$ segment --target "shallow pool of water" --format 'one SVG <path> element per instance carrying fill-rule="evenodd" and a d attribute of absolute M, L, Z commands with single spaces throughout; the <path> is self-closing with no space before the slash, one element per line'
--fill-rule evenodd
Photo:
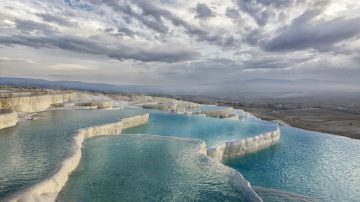
<path fill-rule="evenodd" d="M 0 130 L 0 199 L 7 195 L 44 178 L 52 173 L 65 157 L 71 153 L 72 138 L 77 129 L 85 127 L 118 121 L 119 118 L 141 113 L 138 109 L 123 109 L 119 110 L 54 110 L 37 114 L 38 120 L 20 122 L 14 127 Z"/>
<path fill-rule="evenodd" d="M 243 174 L 246 179 L 250 181 L 252 185 L 277 189 L 308 196 L 319 199 L 324 202 L 333 201 L 359 201 L 360 197 L 360 141 L 347 138 L 330 135 L 289 127 L 283 127 L 281 130 L 281 139 L 279 144 L 263 151 L 245 156 L 246 157 L 232 159 L 224 162 L 225 164 L 238 170 Z"/>
<path fill-rule="evenodd" d="M 103 137 L 90 139 L 85 142 L 83 149 L 83 157 L 77 171 L 73 173 L 68 184 L 59 197 L 59 201 L 208 201 L 259 201 L 256 194 L 248 187 L 247 183 L 238 172 L 212 160 L 198 152 L 198 148 L 202 141 L 192 139 L 188 140 L 170 137 L 131 134 L 133 135 L 126 135 Z"/>
<path fill-rule="evenodd" d="M 233 141 L 271 131 L 276 130 L 277 125 L 273 123 L 254 119 L 247 119 L 243 121 L 229 120 L 207 117 L 199 115 L 189 115 L 168 113 L 150 110 L 150 118 L 148 124 L 122 131 L 126 134 L 151 134 L 167 136 L 173 136 L 189 138 L 196 138 L 204 140 L 206 143 L 207 147 L 213 147 L 227 141 Z"/>

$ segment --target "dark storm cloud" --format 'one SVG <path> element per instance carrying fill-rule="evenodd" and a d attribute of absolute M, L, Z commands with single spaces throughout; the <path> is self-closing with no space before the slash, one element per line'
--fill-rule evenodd
<path fill-rule="evenodd" d="M 250 60 L 246 61 L 244 61 L 243 66 L 244 69 L 279 69 L 290 68 L 296 65 L 298 65 L 307 61 L 308 61 L 314 57 L 310 56 L 312 57 L 294 58 L 284 58 L 280 56 L 275 56 L 271 57 L 264 57 L 254 58 Z"/>
<path fill-rule="evenodd" d="M 110 28 L 103 30 L 106 32 L 111 34 L 115 36 L 123 36 L 134 37 L 137 33 L 130 29 L 126 27 L 120 27 L 118 28 Z"/>
<path fill-rule="evenodd" d="M 197 52 L 187 50 L 175 49 L 164 48 L 164 49 L 157 48 L 151 49 L 144 49 L 140 47 L 131 47 L 121 44 L 117 44 L 116 48 L 112 47 L 107 47 L 107 46 L 88 39 L 73 37 L 57 36 L 43 37 L 17 36 L 0 36 L 0 44 L 6 46 L 17 45 L 21 45 L 36 48 L 56 48 L 82 53 L 92 54 L 99 55 L 104 55 L 108 57 L 120 60 L 131 59 L 146 62 L 165 62 L 169 63 L 189 60 L 193 59 L 199 55 Z"/>
<path fill-rule="evenodd" d="M 17 31 L 19 31 L 25 34 L 30 34 L 34 32 L 37 32 L 37 34 L 48 35 L 56 32 L 58 31 L 54 28 L 46 24 L 27 20 L 15 20 L 16 26 Z"/>
<path fill-rule="evenodd" d="M 130 29 L 125 27 L 119 27 L 117 30 L 118 33 L 124 35 L 126 35 L 132 37 L 136 35 L 136 33 Z"/>
<path fill-rule="evenodd" d="M 68 26 L 73 26 L 73 23 L 69 22 L 69 21 L 62 17 L 49 14 L 36 14 L 40 17 L 45 21 L 47 22 L 54 23 L 61 25 Z"/>
<path fill-rule="evenodd" d="M 225 15 L 230 18 L 235 19 L 236 19 L 240 16 L 238 10 L 237 10 L 233 8 L 228 7 L 226 10 L 226 11 Z"/>
<path fill-rule="evenodd" d="M 271 0 L 234 0 L 235 3 L 240 11 L 245 13 L 252 17 L 259 26 L 263 26 L 267 24 L 271 19 L 276 17 L 279 13 L 286 11 L 287 8 L 291 6 L 301 7 L 303 4 L 307 3 L 307 0 Z M 317 1 L 313 3 L 315 7 L 318 7 L 327 5 L 328 1 L 329 0 L 317 0 Z"/>
<path fill-rule="evenodd" d="M 215 14 L 213 12 L 206 4 L 198 3 L 196 7 L 195 6 L 194 10 L 196 14 L 196 18 L 204 19 L 209 18 L 215 16 Z"/>
<path fill-rule="evenodd" d="M 245 42 L 250 45 L 255 46 L 257 46 L 259 42 L 262 38 L 262 33 L 260 29 L 255 29 L 251 31 L 245 36 Z"/>
<path fill-rule="evenodd" d="M 348 19 L 335 19 L 330 21 L 312 22 L 313 18 L 317 16 L 320 13 L 317 11 L 308 11 L 299 17 L 295 19 L 291 25 L 279 29 L 277 35 L 271 39 L 264 45 L 264 49 L 268 51 L 278 51 L 299 50 L 311 48 L 323 51 L 331 50 L 331 47 L 335 44 L 342 41 L 359 35 L 360 33 L 360 18 Z"/>

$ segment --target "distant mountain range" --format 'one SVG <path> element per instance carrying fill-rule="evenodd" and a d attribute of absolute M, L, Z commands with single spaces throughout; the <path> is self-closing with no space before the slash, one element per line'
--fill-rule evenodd
<path fill-rule="evenodd" d="M 159 93 L 162 91 L 154 87 L 145 86 L 141 85 L 114 85 L 102 83 L 91 83 L 75 81 L 51 81 L 42 79 L 20 78 L 4 77 L 0 77 L 0 85 L 8 86 L 23 87 L 49 88 L 54 89 L 64 89 L 85 90 L 92 91 L 107 92 L 111 92 L 134 93 Z"/>
<path fill-rule="evenodd" d="M 52 81 L 41 79 L 20 78 L 4 77 L 0 77 L 0 85 L 22 87 L 52 88 L 53 89 L 66 89 L 83 90 L 103 92 L 138 93 L 151 94 L 184 95 L 198 95 L 232 97 L 246 96 L 247 97 L 275 97 L 279 98 L 284 97 L 293 97 L 314 96 L 334 94 L 359 94 L 360 90 L 360 85 L 352 83 L 321 80 L 306 79 L 296 80 L 270 79 L 260 78 L 248 80 L 240 80 L 189 86 L 183 85 L 114 85 L 102 83 L 91 83 L 75 81 Z"/>

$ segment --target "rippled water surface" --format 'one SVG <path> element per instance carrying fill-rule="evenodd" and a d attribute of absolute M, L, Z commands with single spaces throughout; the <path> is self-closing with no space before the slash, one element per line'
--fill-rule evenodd
<path fill-rule="evenodd" d="M 135 109 L 124 109 L 120 110 L 57 110 L 40 113 L 37 116 L 40 120 L 26 121 L 19 122 L 15 127 L 0 130 L 0 199 L 6 195 L 42 179 L 51 173 L 71 151 L 72 139 L 74 133 L 80 128 L 112 122 L 119 120 L 119 118 L 141 113 Z"/>
<path fill-rule="evenodd" d="M 323 134 L 289 127 L 285 127 L 281 129 L 281 140 L 279 144 L 263 151 L 240 158 L 228 160 L 225 164 L 238 170 L 243 174 L 246 179 L 250 181 L 252 185 L 273 188 L 313 197 L 325 202 L 332 201 L 360 201 L 360 141 L 336 136 Z"/>
<path fill-rule="evenodd" d="M 89 139 L 85 142 L 83 150 L 83 157 L 79 167 L 76 172 L 72 175 L 69 183 L 59 198 L 60 201 L 259 201 L 254 192 L 248 188 L 247 183 L 238 172 L 214 161 L 210 160 L 205 156 L 198 153 L 197 148 L 201 142 L 194 140 L 187 140 L 176 138 L 146 135 L 137 135 L 133 134 Z"/>

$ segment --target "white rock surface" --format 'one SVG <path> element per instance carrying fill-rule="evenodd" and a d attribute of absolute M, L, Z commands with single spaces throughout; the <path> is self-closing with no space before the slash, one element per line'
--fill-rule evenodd
<path fill-rule="evenodd" d="M 132 100 L 131 103 L 137 105 L 150 109 L 156 109 L 161 111 L 165 111 L 179 113 L 185 113 L 188 111 L 186 110 L 197 108 L 201 105 L 193 102 L 184 101 L 171 98 L 158 97 L 148 96 L 132 96 Z"/>
<path fill-rule="evenodd" d="M 75 104 L 76 108 L 81 109 L 107 109 L 112 108 L 113 104 L 113 101 L 111 100 L 98 100 L 96 101 L 85 101 L 79 102 Z"/>
<path fill-rule="evenodd" d="M 10 109 L 19 112 L 30 112 L 28 113 L 44 111 L 49 108 L 52 104 L 68 102 L 74 100 L 76 95 L 75 93 L 56 93 L 58 94 L 54 94 L 32 95 L 14 95 L 16 96 L 9 95 L 1 97 L 0 98 L 0 109 Z"/>
<path fill-rule="evenodd" d="M 11 127 L 16 125 L 18 121 L 17 113 L 15 112 L 8 112 L 0 114 L 0 129 Z"/>
<path fill-rule="evenodd" d="M 263 134 L 253 137 L 237 141 L 229 142 L 224 143 L 214 148 L 208 149 L 207 154 L 214 159 L 220 161 L 224 159 L 238 156 L 242 156 L 246 154 L 256 152 L 263 149 L 267 148 L 273 145 L 278 143 L 280 140 L 280 130 L 278 127 L 277 130 Z"/>
<path fill-rule="evenodd" d="M 236 115 L 234 109 L 231 107 L 227 107 L 222 109 L 206 110 L 200 111 L 195 112 L 195 114 L 205 114 L 207 116 L 217 118 L 226 118 L 235 117 Z"/>

